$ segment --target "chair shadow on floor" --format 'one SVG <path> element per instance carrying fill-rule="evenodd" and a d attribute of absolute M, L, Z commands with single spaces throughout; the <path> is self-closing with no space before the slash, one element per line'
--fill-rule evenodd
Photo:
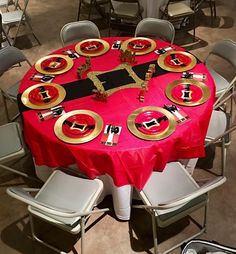
<path fill-rule="evenodd" d="M 13 223 L 4 228 L 1 233 L 1 241 L 11 248 L 16 250 L 20 253 L 25 254 L 54 254 L 54 251 L 44 246 L 37 242 L 32 240 L 29 218 L 28 213 L 26 215 L 13 222 Z M 36 218 L 34 218 L 34 222 L 35 230 L 40 238 L 64 251 L 65 253 L 69 252 L 75 254 L 79 254 L 75 248 L 76 243 L 80 240 L 80 235 L 74 235 L 69 233 L 43 221 Z M 88 219 L 87 224 L 86 231 L 88 231 L 106 215 L 105 213 L 95 219 Z"/>
<path fill-rule="evenodd" d="M 153 254 L 153 246 L 152 225 L 151 218 L 150 214 L 146 211 L 141 209 L 134 209 L 132 212 L 131 218 L 129 222 L 129 226 L 130 242 L 132 250 L 136 252 L 142 252 L 144 251 L 149 254 Z M 161 248 L 168 245 L 170 242 L 175 242 L 175 238 L 182 237 L 186 232 L 184 231 L 192 230 L 192 227 L 190 225 L 190 221 L 187 217 L 165 228 L 158 228 L 159 241 Z"/>

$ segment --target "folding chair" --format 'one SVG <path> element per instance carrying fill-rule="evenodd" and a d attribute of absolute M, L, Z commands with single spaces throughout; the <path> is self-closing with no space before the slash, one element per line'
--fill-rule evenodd
<path fill-rule="evenodd" d="M 67 44 L 74 43 L 85 39 L 94 38 L 100 38 L 100 33 L 98 28 L 94 22 L 88 20 L 84 20 L 82 21 L 78 21 L 69 23 L 64 25 L 62 28 L 60 32 L 60 36 L 61 40 L 63 46 Z"/>
<path fill-rule="evenodd" d="M 205 148 L 209 147 L 208 146 L 216 144 L 216 145 L 220 146 L 221 150 L 221 168 L 220 175 L 224 176 L 226 170 L 227 148 L 230 143 L 230 136 L 232 132 L 236 130 L 236 116 L 233 116 L 233 114 L 230 114 L 221 109 L 221 108 L 225 103 L 233 98 L 233 102 L 236 103 L 236 92 L 231 93 L 227 95 L 227 89 L 224 94 L 221 95 L 214 105 L 214 109 L 212 113 L 207 132 L 205 140 Z M 195 158 L 193 159 L 187 160 L 183 163 L 190 174 L 192 174 L 199 158 Z M 231 82 L 231 86 L 228 87 L 228 91 L 236 80 L 236 78 Z"/>
<path fill-rule="evenodd" d="M 2 16 L 0 12 L 0 50 L 3 46 L 3 44 L 6 40 L 10 46 L 11 44 L 10 39 L 8 37 L 2 25 Z"/>
<path fill-rule="evenodd" d="M 30 66 L 32 66 L 31 64 L 24 54 L 19 49 L 12 46 L 8 46 L 0 50 L 0 76 L 14 67 L 18 64 L 25 62 Z M 0 88 L 1 93 L 2 95 L 4 107 L 6 115 L 8 122 L 10 121 L 14 121 L 19 115 L 19 113 L 13 117 L 10 117 L 10 116 L 7 104 L 7 100 L 8 100 L 16 104 L 17 102 L 17 98 L 18 90 L 20 85 L 20 81 L 19 81 L 5 89 Z M 19 68 L 21 67 L 16 67 Z"/>
<path fill-rule="evenodd" d="M 173 25 L 173 24 L 166 20 L 159 19 L 153 18 L 144 18 L 146 19 L 142 19 L 138 24 L 135 31 L 135 37 L 143 36 L 148 37 L 161 39 L 169 42 L 172 44 L 173 44 L 175 36 L 175 29 Z"/>
<path fill-rule="evenodd" d="M 14 5 L 15 4 L 13 0 L 0 0 L 0 8 L 5 7 L 7 12 L 8 11 L 10 10 L 8 8 L 10 5 Z"/>
<path fill-rule="evenodd" d="M 25 144 L 24 143 L 21 130 L 19 124 L 14 122 L 15 123 L 10 123 L 3 125 L 0 126 L 0 168 L 2 168 L 9 171 L 24 177 L 34 180 L 38 181 L 39 180 L 19 170 L 17 170 L 9 166 L 5 165 L 5 163 L 8 163 L 13 162 L 19 159 L 22 159 L 26 154 Z"/>
<path fill-rule="evenodd" d="M 236 69 L 236 43 L 232 40 L 228 39 L 224 39 L 220 41 L 215 43 L 215 44 L 208 54 L 205 60 L 205 63 L 211 74 L 215 82 L 216 90 L 216 96 L 219 97 L 227 88 L 230 84 L 233 79 L 229 81 L 225 78 L 224 72 L 220 73 L 219 73 L 215 70 L 214 69 L 212 62 L 211 64 L 211 59 L 215 56 L 219 57 L 220 59 L 225 60 L 230 64 L 231 64 L 234 69 L 234 73 Z M 232 77 L 234 78 L 236 77 L 235 73 Z"/>
<path fill-rule="evenodd" d="M 132 207 L 137 208 L 142 208 L 146 210 L 151 214 L 154 245 L 154 252 L 155 254 L 159 253 L 158 234 L 158 227 L 164 228 L 183 218 L 191 215 L 195 211 L 204 208 L 203 223 L 200 223 L 191 217 L 190 216 L 191 221 L 199 227 L 199 231 L 181 241 L 162 253 L 163 254 L 167 253 L 179 247 L 184 243 L 198 236 L 206 231 L 207 218 L 207 214 L 208 192 L 223 184 L 227 179 L 223 176 L 212 179 L 200 187 L 194 179 L 179 162 L 172 162 L 167 164 L 166 168 L 161 172 L 153 172 L 142 190 L 137 192 L 145 205 L 137 205 Z"/>
<path fill-rule="evenodd" d="M 92 9 L 95 7 L 101 15 L 101 16 L 105 18 L 106 16 L 106 15 L 102 9 L 101 6 L 106 5 L 109 3 L 109 0 L 79 0 L 79 5 L 78 10 L 77 21 L 79 21 L 80 20 L 81 10 L 82 5 L 84 5 L 84 6 L 89 8 L 88 16 L 88 20 L 90 20 L 91 16 Z"/>
<path fill-rule="evenodd" d="M 191 5 L 186 3 L 182 0 L 168 0 L 168 2 L 160 7 L 161 17 L 161 19 L 166 19 L 170 21 L 170 22 L 174 24 L 174 26 L 179 28 L 179 30 L 188 30 L 192 27 L 193 31 L 193 39 L 195 39 L 195 29 L 196 21 L 195 23 L 196 16 L 195 18 L 196 11 L 195 0 L 194 1 L 193 0 Z M 188 22 L 191 26 L 191 27 L 188 25 Z M 192 25 L 190 23 L 192 22 Z"/>
<path fill-rule="evenodd" d="M 8 34 L 12 26 L 17 26 L 15 34 L 13 37 L 13 41 L 12 45 L 14 45 L 17 38 L 18 34 L 20 30 L 21 25 L 24 23 L 28 26 L 33 36 L 39 45 L 40 45 L 40 43 L 38 39 L 34 33 L 28 17 L 26 11 L 29 1 L 30 0 L 24 0 L 24 8 L 20 7 L 19 2 L 19 0 L 16 0 L 15 5 L 15 9 L 12 11 L 10 11 L 2 13 L 2 24 L 7 27 L 7 31 L 5 32 Z"/>
<path fill-rule="evenodd" d="M 137 23 L 141 20 L 142 20 L 142 15 L 143 9 L 140 4 L 138 0 L 110 0 L 109 24 L 109 36 L 110 34 L 111 25 L 124 26 L 127 28 L 127 26 L 131 26 L 136 27 Z"/>
<path fill-rule="evenodd" d="M 72 234 L 77 234 L 81 233 L 81 254 L 84 254 L 84 244 L 85 222 L 92 214 L 104 212 L 110 210 L 106 208 L 98 210 L 93 210 L 100 195 L 103 189 L 103 185 L 102 181 L 97 179 L 93 180 L 79 178 L 67 174 L 59 170 L 55 170 L 44 184 L 40 190 L 38 189 L 19 187 L 11 187 L 7 189 L 7 193 L 11 196 L 29 205 L 28 209 L 30 217 L 31 227 L 33 239 L 50 248 L 59 253 L 64 253 L 56 247 L 44 241 L 37 236 L 35 231 L 34 218 L 37 218 L 44 221 Z M 32 192 L 37 192 L 36 196 L 34 197 L 29 194 Z"/>

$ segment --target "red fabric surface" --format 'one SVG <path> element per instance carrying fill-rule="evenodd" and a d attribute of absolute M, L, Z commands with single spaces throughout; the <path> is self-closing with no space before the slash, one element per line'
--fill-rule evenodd
<path fill-rule="evenodd" d="M 139 89 L 135 88 L 129 88 L 118 91 L 109 96 L 107 102 L 102 102 L 96 101 L 90 96 L 85 97 L 61 103 L 65 108 L 66 112 L 79 109 L 85 109 L 95 111 L 103 118 L 104 125 L 111 124 L 122 126 L 122 129 L 118 145 L 112 147 L 101 144 L 102 131 L 98 137 L 87 143 L 75 145 L 64 143 L 57 138 L 54 133 L 54 125 L 57 118 L 42 122 L 38 121 L 37 110 L 30 110 L 23 112 L 25 140 L 33 154 L 36 165 L 46 165 L 50 167 L 65 166 L 76 163 L 81 171 L 85 172 L 90 178 L 94 178 L 99 175 L 108 174 L 113 178 L 115 185 L 120 186 L 131 184 L 140 189 L 144 186 L 152 171 L 155 170 L 162 171 L 167 162 L 174 161 L 178 159 L 200 157 L 204 157 L 204 140 L 212 110 L 215 94 L 215 89 L 213 81 L 208 71 L 204 65 L 200 63 L 195 66 L 192 70 L 196 73 L 204 73 L 208 76 L 204 84 L 208 85 L 211 91 L 211 98 L 205 103 L 201 105 L 193 107 L 177 106 L 182 109 L 190 116 L 190 120 L 184 123 L 177 125 L 174 133 L 166 139 L 158 141 L 146 141 L 138 138 L 129 132 L 127 125 L 127 118 L 132 112 L 138 108 L 146 106 L 157 106 L 161 107 L 165 104 L 169 105 L 173 103 L 167 99 L 164 92 L 167 85 L 176 79 L 180 79 L 181 73 L 169 73 L 151 79 L 148 91 L 145 96 L 145 100 L 143 103 L 138 100 Z M 92 67 L 92 71 L 107 71 L 112 69 L 121 64 L 118 56 L 120 51 L 111 49 L 105 54 L 91 59 Z M 74 60 L 74 65 L 72 69 L 64 74 L 57 75 L 53 82 L 59 84 L 63 84 L 77 80 L 76 68 L 85 62 L 85 56 L 78 59 Z M 39 82 L 30 80 L 31 75 L 36 71 L 33 66 L 25 76 L 18 92 L 23 92 L 26 88 Z M 137 64 L 143 63 L 157 59 L 158 55 L 153 52 L 146 55 L 140 56 L 136 56 Z M 157 49 L 168 46 L 168 43 L 161 41 L 157 41 Z M 75 47 L 71 45 L 65 48 L 53 52 L 60 54 L 66 49 Z M 114 40 L 119 38 L 105 38 L 111 45 Z M 184 50 L 180 48 L 176 46 L 176 50 Z M 86 78 L 86 74 L 83 74 L 83 78 Z"/>

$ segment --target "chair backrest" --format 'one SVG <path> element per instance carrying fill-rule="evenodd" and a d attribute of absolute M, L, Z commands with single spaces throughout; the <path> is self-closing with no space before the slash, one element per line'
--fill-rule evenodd
<path fill-rule="evenodd" d="M 231 115 L 230 125 L 226 130 L 225 132 L 216 137 L 212 140 L 206 144 L 205 143 L 205 147 L 209 146 L 211 144 L 216 142 L 222 138 L 236 130 L 236 112 L 235 115 Z M 226 102 L 232 99 L 232 100 L 236 106 L 236 90 L 235 92 L 228 94 L 228 96 L 223 97 L 214 107 L 214 108 L 218 108 L 222 106 Z"/>
<path fill-rule="evenodd" d="M 157 38 L 166 40 L 172 44 L 174 40 L 175 36 L 175 29 L 172 23 L 166 20 L 159 19 L 153 18 L 146 18 L 142 20 L 138 23 L 138 24 L 135 31 L 135 37 L 141 36 L 152 37 L 157 37 Z"/>
<path fill-rule="evenodd" d="M 60 36 L 62 44 L 64 45 L 70 43 L 77 42 L 75 41 L 80 41 L 84 39 L 96 38 L 100 38 L 100 33 L 98 28 L 94 22 L 88 20 L 84 20 L 82 21 L 72 22 L 67 24 L 63 26 L 60 32 Z"/>
<path fill-rule="evenodd" d="M 210 55 L 215 55 L 220 57 L 224 59 L 230 63 L 236 68 L 236 42 L 235 42 L 232 40 L 228 39 L 224 39 L 216 43 L 212 49 L 209 53 L 205 61 L 207 64 L 208 59 Z"/>
<path fill-rule="evenodd" d="M 194 179 L 189 174 L 186 169 L 177 162 L 166 164 L 168 165 L 163 172 L 153 172 L 151 176 L 141 192 L 139 192 L 140 195 L 145 204 L 151 209 L 158 210 L 158 214 L 167 213 L 164 210 L 172 211 L 179 208 L 194 199 L 202 195 L 219 186 L 225 182 L 226 178 L 222 176 L 220 177 L 215 177 L 202 186 L 198 186 Z"/>
<path fill-rule="evenodd" d="M 2 74 L 13 66 L 20 63 L 26 61 L 31 67 L 31 64 L 22 51 L 15 47 L 11 46 L 9 46 L 2 48 L 0 51 L 0 75 L 2 75 Z"/>

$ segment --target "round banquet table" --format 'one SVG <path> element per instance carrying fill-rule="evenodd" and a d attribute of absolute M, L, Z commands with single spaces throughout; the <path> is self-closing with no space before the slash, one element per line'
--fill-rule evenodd
<path fill-rule="evenodd" d="M 30 69 L 23 78 L 19 91 L 18 100 L 24 123 L 24 138 L 34 157 L 36 168 L 36 172 L 39 176 L 44 174 L 45 168 L 66 167 L 73 165 L 92 179 L 100 176 L 104 181 L 105 185 L 104 196 L 112 192 L 114 206 L 117 217 L 124 220 L 129 219 L 132 194 L 132 187 L 142 189 L 153 170 L 162 171 L 165 167 L 166 163 L 180 159 L 198 158 L 204 156 L 204 141 L 215 97 L 215 88 L 213 80 L 204 64 L 199 61 L 191 71 L 195 73 L 205 73 L 207 78 L 204 82 L 209 88 L 211 93 L 210 98 L 203 104 L 191 107 L 178 105 L 190 118 L 186 122 L 176 125 L 175 131 L 168 137 L 162 140 L 145 140 L 138 138 L 132 134 L 127 127 L 127 118 L 136 109 L 147 106 L 153 106 L 162 107 L 166 104 L 174 104 L 165 95 L 165 87 L 173 81 L 181 78 L 181 73 L 164 71 L 157 65 L 156 61 L 159 56 L 154 51 L 150 53 L 136 57 L 136 61 L 132 66 L 141 78 L 144 79 L 146 70 L 149 63 L 156 63 L 156 73 L 149 82 L 149 88 L 145 96 L 144 102 L 138 101 L 139 88 L 127 88 L 119 89 L 108 97 L 106 102 L 95 100 L 90 91 L 85 92 L 88 80 L 87 74 L 92 71 L 108 72 L 114 77 L 113 84 L 119 86 L 120 76 L 111 71 L 121 64 L 118 50 L 110 48 L 105 54 L 91 58 L 91 70 L 83 74 L 80 80 L 75 70 L 85 62 L 85 57 L 81 56 L 73 61 L 73 67 L 68 71 L 55 77 L 52 82 L 63 86 L 66 91 L 66 98 L 60 103 L 64 108 L 66 112 L 81 109 L 94 111 L 102 117 L 104 125 L 102 132 L 94 139 L 86 143 L 78 144 L 69 144 L 58 139 L 54 133 L 54 125 L 58 118 L 45 121 L 39 121 L 37 113 L 41 110 L 35 110 L 25 107 L 21 102 L 21 96 L 24 91 L 31 86 L 40 83 L 31 79 L 32 75 L 36 73 L 35 65 Z M 106 146 L 100 142 L 106 124 L 111 124 L 123 127 L 122 128 L 117 146 Z M 74 49 L 76 45 L 71 45 L 57 50 L 53 54 L 61 54 L 68 49 Z M 156 49 L 168 46 L 167 42 L 159 40 L 156 44 Z M 129 38 L 111 38 L 103 38 L 111 45 L 117 39 L 124 40 Z M 175 50 L 185 50 L 176 45 Z"/>

